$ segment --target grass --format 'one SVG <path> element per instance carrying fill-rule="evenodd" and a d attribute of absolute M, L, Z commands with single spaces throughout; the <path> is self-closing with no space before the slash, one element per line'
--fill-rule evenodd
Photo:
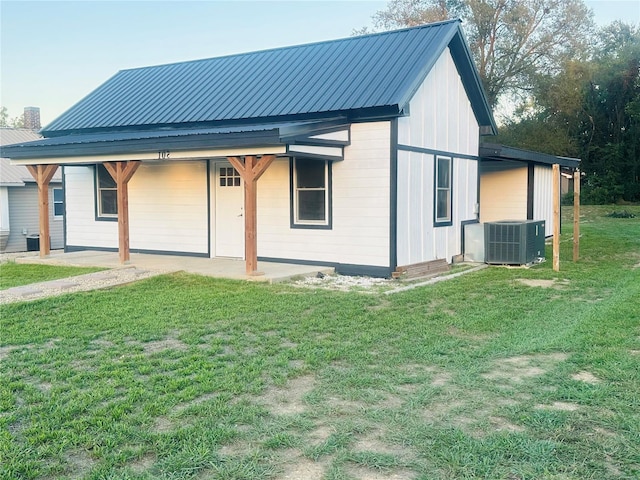
<path fill-rule="evenodd" d="M 73 267 L 31 264 L 18 264 L 12 261 L 0 263 L 0 290 L 40 282 L 59 279 L 103 270 L 99 268 Z"/>
<path fill-rule="evenodd" d="M 608 218 L 606 208 L 584 207 L 580 263 L 571 263 L 571 222 L 564 222 L 560 273 L 552 270 L 550 261 L 529 269 L 490 268 L 450 281 L 389 296 L 218 280 L 183 274 L 156 277 L 128 286 L 0 307 L 0 478 L 175 479 L 428 479 L 490 478 L 503 479 L 615 479 L 640 477 L 640 224 L 638 207 L 624 207 L 637 218 Z"/>

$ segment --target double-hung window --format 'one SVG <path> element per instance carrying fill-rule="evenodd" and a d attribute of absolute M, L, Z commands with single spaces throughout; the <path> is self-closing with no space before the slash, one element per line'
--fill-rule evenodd
<path fill-rule="evenodd" d="M 452 158 L 448 157 L 436 156 L 435 179 L 435 225 L 438 226 L 452 225 Z"/>
<path fill-rule="evenodd" d="M 297 159 L 292 160 L 291 174 L 292 186 L 292 226 L 296 227 L 319 228 L 331 228 L 331 207 L 330 203 L 331 193 L 331 167 L 329 161 Z"/>
<path fill-rule="evenodd" d="M 64 198 L 63 189 L 59 188 L 53 188 L 53 198 L 54 216 L 59 217 L 64 215 Z"/>
<path fill-rule="evenodd" d="M 118 210 L 117 205 L 117 188 L 116 183 L 106 169 L 102 164 L 96 164 L 96 191 L 97 204 L 96 209 L 98 218 L 112 219 L 117 217 Z"/>

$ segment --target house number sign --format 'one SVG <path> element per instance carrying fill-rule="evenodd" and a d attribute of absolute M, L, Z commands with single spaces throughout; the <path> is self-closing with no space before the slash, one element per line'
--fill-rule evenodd
<path fill-rule="evenodd" d="M 170 151 L 168 150 L 162 150 L 158 152 L 158 160 L 165 160 L 170 158 Z"/>

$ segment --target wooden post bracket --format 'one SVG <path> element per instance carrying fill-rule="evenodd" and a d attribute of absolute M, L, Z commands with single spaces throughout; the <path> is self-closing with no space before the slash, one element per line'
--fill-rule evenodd
<path fill-rule="evenodd" d="M 139 167 L 141 163 L 140 161 L 133 161 L 123 162 L 105 162 L 103 165 L 116 183 L 117 191 L 118 225 L 119 247 L 119 255 L 120 263 L 125 263 L 130 260 L 129 237 L 129 222 L 128 199 L 128 182 Z"/>
<path fill-rule="evenodd" d="M 267 169 L 275 159 L 275 155 L 262 155 L 259 160 L 256 155 L 249 155 L 244 157 L 244 162 L 241 157 L 227 157 L 232 166 L 238 171 L 244 182 L 245 224 L 245 253 L 246 271 L 247 275 L 258 275 L 257 268 L 257 181 Z"/>
<path fill-rule="evenodd" d="M 27 168 L 36 181 L 38 187 L 39 209 L 39 241 L 40 257 L 43 258 L 49 255 L 50 251 L 50 236 L 49 213 L 49 184 L 59 165 L 54 164 L 46 165 L 39 164 L 37 165 L 27 165 Z"/>

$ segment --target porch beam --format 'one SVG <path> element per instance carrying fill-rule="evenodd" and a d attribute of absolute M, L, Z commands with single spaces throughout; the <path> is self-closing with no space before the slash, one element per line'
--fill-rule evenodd
<path fill-rule="evenodd" d="M 122 264 L 127 263 L 130 259 L 129 219 L 128 204 L 128 182 L 139 167 L 141 163 L 140 161 L 131 161 L 127 162 L 105 162 L 103 165 L 116 183 L 117 191 L 118 225 L 119 259 Z"/>
<path fill-rule="evenodd" d="M 38 187 L 39 209 L 39 237 L 40 257 L 43 258 L 50 254 L 50 236 L 49 213 L 49 184 L 58 167 L 57 163 L 46 165 L 39 164 L 37 165 L 28 165 L 27 168 L 36 181 Z"/>
<path fill-rule="evenodd" d="M 267 169 L 275 159 L 275 155 L 263 155 L 259 158 L 254 155 L 250 155 L 243 157 L 231 156 L 226 158 L 238 172 L 244 181 L 244 198 L 245 238 L 245 252 L 246 274 L 253 276 L 261 274 L 257 270 L 257 181 Z"/>

